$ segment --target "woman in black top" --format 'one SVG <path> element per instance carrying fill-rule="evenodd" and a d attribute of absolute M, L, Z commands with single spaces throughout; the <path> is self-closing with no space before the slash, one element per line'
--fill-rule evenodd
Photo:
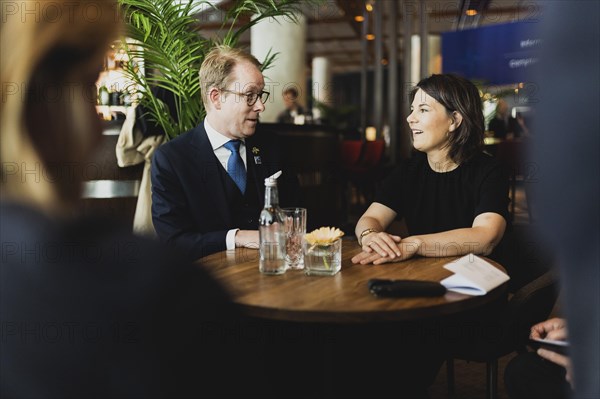
<path fill-rule="evenodd" d="M 484 120 L 481 101 L 477 88 L 466 79 L 454 75 L 442 74 L 423 79 L 411 92 L 411 112 L 407 119 L 411 129 L 414 148 L 419 151 L 414 157 L 401 163 L 384 183 L 374 202 L 358 221 L 355 231 L 363 251 L 352 259 L 353 263 L 374 264 L 406 260 L 417 254 L 431 257 L 463 255 L 469 253 L 489 255 L 502 238 L 507 225 L 508 179 L 504 170 L 493 158 L 482 152 L 484 132 Z M 407 224 L 408 236 L 402 237 L 384 232 L 394 220 L 403 218 Z"/>

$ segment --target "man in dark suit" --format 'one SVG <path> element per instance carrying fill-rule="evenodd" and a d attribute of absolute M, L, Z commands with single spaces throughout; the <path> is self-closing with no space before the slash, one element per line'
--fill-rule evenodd
<path fill-rule="evenodd" d="M 282 163 L 278 156 L 278 149 L 273 136 L 265 137 L 254 135 L 259 119 L 259 114 L 265 110 L 265 103 L 269 94 L 263 90 L 265 85 L 259 62 L 253 56 L 238 49 L 221 46 L 207 54 L 200 70 L 201 92 L 207 115 L 205 120 L 194 129 L 161 146 L 154 155 L 152 166 L 152 214 L 154 227 L 161 240 L 173 244 L 187 254 L 188 258 L 194 260 L 212 253 L 237 247 L 258 248 L 258 217 L 264 201 L 264 179 L 282 169 Z M 279 184 L 282 202 L 292 200 L 285 187 L 293 185 L 295 176 L 284 172 Z"/>

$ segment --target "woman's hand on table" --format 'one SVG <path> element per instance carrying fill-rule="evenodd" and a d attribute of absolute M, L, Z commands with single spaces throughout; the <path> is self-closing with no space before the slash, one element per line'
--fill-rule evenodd
<path fill-rule="evenodd" d="M 401 242 L 401 237 L 396 235 L 392 235 L 385 232 L 372 232 L 362 238 L 362 248 L 364 252 L 370 253 L 375 252 L 379 254 L 380 256 L 393 258 L 401 256 L 401 254 L 397 244 Z"/>
<path fill-rule="evenodd" d="M 399 236 L 392 235 L 384 233 L 373 233 L 368 235 L 363 238 L 363 251 L 352 258 L 353 263 L 380 265 L 380 264 L 407 260 L 414 256 L 418 251 L 420 244 L 418 240 L 410 238 L 401 239 Z M 365 240 L 368 236 L 375 236 L 370 239 Z"/>

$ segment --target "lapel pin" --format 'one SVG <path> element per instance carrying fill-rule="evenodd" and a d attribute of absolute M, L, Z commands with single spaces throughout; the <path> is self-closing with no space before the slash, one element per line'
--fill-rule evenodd
<path fill-rule="evenodd" d="M 260 150 L 258 147 L 254 146 L 251 151 L 254 155 L 254 161 L 256 165 L 261 165 L 262 163 L 261 157 L 258 155 L 260 151 Z"/>

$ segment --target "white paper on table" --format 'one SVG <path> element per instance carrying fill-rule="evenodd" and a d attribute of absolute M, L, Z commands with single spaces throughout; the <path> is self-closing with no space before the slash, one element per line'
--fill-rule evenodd
<path fill-rule="evenodd" d="M 441 284 L 445 286 L 447 290 L 465 294 L 481 296 L 487 293 L 510 279 L 508 275 L 499 270 L 483 259 L 473 254 L 468 254 L 451 263 L 444 265 L 445 268 L 455 273 L 455 274 L 441 281 Z"/>

